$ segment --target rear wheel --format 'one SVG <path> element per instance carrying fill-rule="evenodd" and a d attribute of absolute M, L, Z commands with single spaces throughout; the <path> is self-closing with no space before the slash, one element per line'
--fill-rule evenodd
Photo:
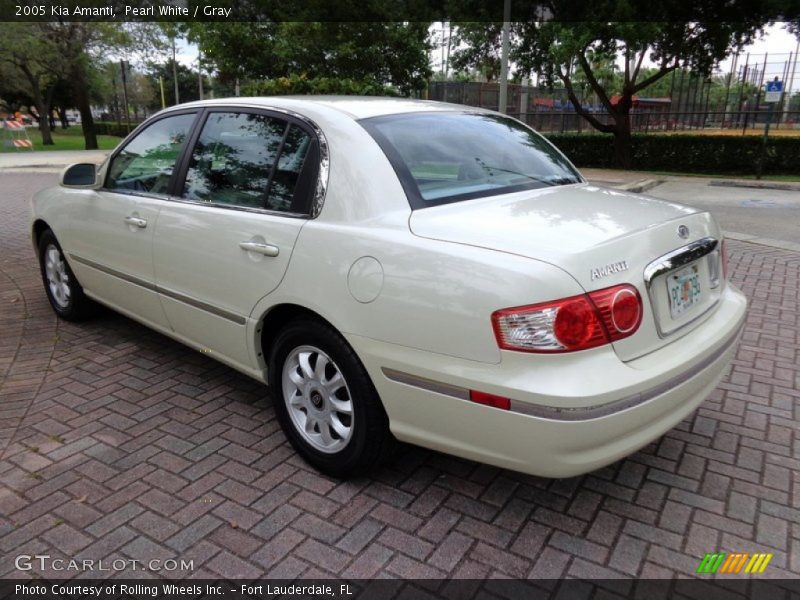
<path fill-rule="evenodd" d="M 53 309 L 59 317 L 71 321 L 82 320 L 92 315 L 96 306 L 85 294 L 65 258 L 62 250 L 55 236 L 51 230 L 46 230 L 41 235 L 38 247 L 42 278 L 47 297 Z"/>
<path fill-rule="evenodd" d="M 289 323 L 278 335 L 272 348 L 269 366 L 269 383 L 276 399 L 276 414 L 289 440 L 306 461 L 325 473 L 342 478 L 364 473 L 381 463 L 390 453 L 393 443 L 385 411 L 368 375 L 352 349 L 338 333 L 328 325 L 316 320 L 303 318 Z"/>

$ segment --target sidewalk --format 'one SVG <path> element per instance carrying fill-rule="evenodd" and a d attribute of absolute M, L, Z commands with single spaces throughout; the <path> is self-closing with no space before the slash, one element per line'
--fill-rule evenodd
<path fill-rule="evenodd" d="M 59 172 L 65 167 L 77 163 L 89 163 L 100 164 L 110 152 L 105 150 L 79 150 L 77 151 L 56 151 L 4 153 L 0 154 L 0 172 L 7 171 L 23 171 L 34 170 L 42 172 L 54 171 Z"/>

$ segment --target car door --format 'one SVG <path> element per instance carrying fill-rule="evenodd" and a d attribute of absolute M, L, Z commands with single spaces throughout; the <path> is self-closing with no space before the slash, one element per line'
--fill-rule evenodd
<path fill-rule="evenodd" d="M 161 204 L 168 198 L 168 192 L 178 160 L 188 139 L 198 111 L 186 111 L 179 113 L 169 113 L 149 123 L 111 157 L 103 188 L 89 193 L 71 210 L 69 250 L 72 265 L 84 288 L 101 300 L 152 325 L 167 327 L 168 323 L 155 288 L 152 241 Z"/>
<path fill-rule="evenodd" d="M 278 286 L 288 266 L 295 242 L 308 214 L 318 169 L 318 141 L 310 128 L 294 118 L 263 111 L 215 108 L 207 110 L 185 156 L 181 170 L 185 177 L 173 200 L 161 209 L 154 239 L 154 257 L 156 282 L 169 323 L 176 333 L 218 358 L 247 369 L 257 368 L 257 361 L 247 334 L 251 311 L 258 301 Z"/>

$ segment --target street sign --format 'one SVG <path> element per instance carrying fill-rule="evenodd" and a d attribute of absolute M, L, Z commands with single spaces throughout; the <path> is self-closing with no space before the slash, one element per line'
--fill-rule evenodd
<path fill-rule="evenodd" d="M 773 81 L 766 83 L 765 102 L 770 103 L 775 103 L 780 102 L 783 89 L 783 82 L 778 80 L 777 76 Z"/>

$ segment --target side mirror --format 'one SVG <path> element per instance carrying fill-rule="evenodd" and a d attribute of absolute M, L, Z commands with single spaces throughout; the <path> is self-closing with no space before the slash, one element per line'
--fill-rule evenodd
<path fill-rule="evenodd" d="M 96 187 L 97 173 L 96 165 L 87 163 L 74 164 L 66 168 L 62 174 L 60 184 L 65 187 L 76 188 L 85 188 L 90 189 Z"/>

